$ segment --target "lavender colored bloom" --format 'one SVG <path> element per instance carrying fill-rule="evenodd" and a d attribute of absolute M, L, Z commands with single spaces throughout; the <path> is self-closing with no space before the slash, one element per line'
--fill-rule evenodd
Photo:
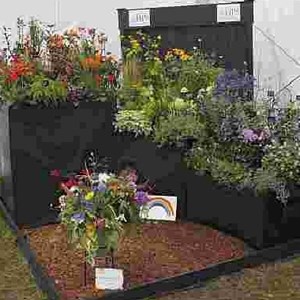
<path fill-rule="evenodd" d="M 71 218 L 71 220 L 76 222 L 81 223 L 85 221 L 85 213 L 81 212 L 77 213 L 75 213 Z"/>
<path fill-rule="evenodd" d="M 93 187 L 93 191 L 95 192 L 99 192 L 103 193 L 105 192 L 107 188 L 105 184 L 103 182 L 99 182 L 99 184 L 94 186 Z"/>
<path fill-rule="evenodd" d="M 251 129 L 243 129 L 242 134 L 245 143 L 246 142 L 254 142 L 258 141 L 260 142 L 264 141 L 270 137 L 270 135 L 268 131 L 264 129 L 262 130 L 257 130 L 255 131 Z"/>
<path fill-rule="evenodd" d="M 93 202 L 85 201 L 80 202 L 82 203 L 82 204 L 87 210 L 92 211 L 93 211 L 94 207 L 94 203 Z"/>
<path fill-rule="evenodd" d="M 251 142 L 253 141 L 253 137 L 255 134 L 253 130 L 251 129 L 243 129 L 242 131 L 242 135 L 245 142 Z"/>
<path fill-rule="evenodd" d="M 254 86 L 254 84 L 255 80 L 253 76 L 248 74 L 244 75 L 240 74 L 235 70 L 231 70 L 233 71 L 226 71 L 218 76 L 216 83 L 216 87 L 215 92 L 216 95 L 224 95 L 228 91 L 234 92 L 251 90 Z"/>
<path fill-rule="evenodd" d="M 135 201 L 140 205 L 142 205 L 148 202 L 149 200 L 149 198 L 146 192 L 142 191 L 137 191 L 135 195 Z"/>

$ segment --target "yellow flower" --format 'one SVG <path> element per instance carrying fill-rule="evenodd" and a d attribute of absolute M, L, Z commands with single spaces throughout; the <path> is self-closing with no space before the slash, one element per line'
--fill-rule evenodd
<path fill-rule="evenodd" d="M 138 41 L 134 39 L 134 40 L 131 41 L 131 45 L 133 49 L 137 49 L 141 46 L 140 45 Z"/>
<path fill-rule="evenodd" d="M 88 201 L 93 199 L 94 195 L 94 192 L 90 192 L 86 194 L 85 199 L 86 200 Z"/>
<path fill-rule="evenodd" d="M 189 55 L 185 54 L 181 56 L 181 60 L 185 61 L 189 59 L 191 57 Z"/>
<path fill-rule="evenodd" d="M 86 234 L 88 238 L 92 238 L 96 231 L 96 226 L 92 223 L 88 224 L 86 226 Z"/>

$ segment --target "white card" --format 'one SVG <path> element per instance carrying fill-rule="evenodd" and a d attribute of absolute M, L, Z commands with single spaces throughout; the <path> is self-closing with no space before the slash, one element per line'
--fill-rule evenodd
<path fill-rule="evenodd" d="M 146 210 L 144 212 L 143 207 L 141 208 L 140 217 L 144 219 L 153 220 L 174 221 L 176 221 L 177 207 L 177 197 L 175 196 L 163 196 L 149 195 L 150 200 L 145 206 Z"/>
<path fill-rule="evenodd" d="M 123 274 L 123 270 L 119 269 L 103 268 L 96 268 L 95 271 L 95 283 L 96 289 L 105 290 L 122 290 L 123 288 L 124 279 Z"/>

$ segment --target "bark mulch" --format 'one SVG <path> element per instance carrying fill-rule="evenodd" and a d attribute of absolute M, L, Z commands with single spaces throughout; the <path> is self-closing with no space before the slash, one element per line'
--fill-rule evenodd
<path fill-rule="evenodd" d="M 127 289 L 139 285 L 172 276 L 178 275 L 185 272 L 203 269 L 209 265 L 235 258 L 239 258 L 245 256 L 246 246 L 242 241 L 200 224 L 195 224 L 188 222 L 163 222 L 155 224 L 151 223 L 139 225 L 125 225 L 126 230 L 134 227 L 134 231 L 125 230 L 120 242 L 119 248 L 115 255 L 116 259 L 116 267 L 124 270 L 124 288 Z M 94 270 L 88 270 L 86 287 L 83 286 L 83 271 L 84 253 L 68 246 L 65 227 L 60 224 L 43 226 L 37 229 L 29 229 L 25 230 L 29 237 L 31 247 L 35 252 L 39 263 L 43 266 L 50 276 L 54 278 L 58 289 L 63 299 L 72 300 L 79 296 L 103 296 L 103 291 L 96 291 L 94 287 Z"/>

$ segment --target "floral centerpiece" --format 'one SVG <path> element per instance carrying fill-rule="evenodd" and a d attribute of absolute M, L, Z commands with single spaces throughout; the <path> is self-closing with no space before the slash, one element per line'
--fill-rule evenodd
<path fill-rule="evenodd" d="M 52 25 L 45 25 L 37 20 L 31 20 L 27 26 L 22 19 L 18 19 L 18 35 L 15 45 L 12 44 L 10 30 L 4 27 L 4 32 L 6 47 L 0 51 L 0 102 L 8 104 L 25 103 L 32 105 L 51 105 L 68 101 L 77 104 L 82 101 L 114 99 L 118 87 L 119 65 L 116 57 L 106 52 L 105 47 L 107 39 L 105 35 L 93 28 L 72 28 L 62 33 L 55 32 Z"/>
<path fill-rule="evenodd" d="M 147 183 L 142 185 L 137 185 L 137 173 L 135 169 L 126 167 L 116 175 L 105 171 L 97 171 L 95 167 L 89 167 L 85 163 L 85 168 L 77 174 L 64 174 L 58 170 L 52 170 L 51 175 L 58 179 L 59 187 L 59 205 L 61 222 L 66 225 L 71 243 L 75 243 L 80 249 L 85 249 L 87 256 L 87 261 L 92 264 L 94 263 L 94 258 L 111 252 L 117 248 L 118 240 L 123 229 L 123 224 L 127 222 L 141 222 L 140 215 L 141 210 L 146 210 L 145 204 L 149 201 L 148 194 L 149 187 Z M 95 156 L 92 151 L 91 156 L 93 160 Z"/>

